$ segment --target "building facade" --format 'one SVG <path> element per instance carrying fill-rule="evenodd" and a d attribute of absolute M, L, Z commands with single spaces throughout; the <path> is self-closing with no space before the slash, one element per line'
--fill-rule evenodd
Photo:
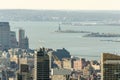
<path fill-rule="evenodd" d="M 44 48 L 40 48 L 40 50 L 36 52 L 35 51 L 34 62 L 34 80 L 50 80 L 49 77 L 50 70 L 48 69 L 50 68 L 49 65 L 49 56 L 45 53 L 45 49 Z"/>
<path fill-rule="evenodd" d="M 8 22 L 0 22 L 0 50 L 5 50 L 9 49 L 10 45 L 10 27 Z"/>
<path fill-rule="evenodd" d="M 25 31 L 23 29 L 19 29 L 19 40 L 18 44 L 19 48 L 24 49 L 29 49 L 29 41 L 27 37 L 25 37 Z"/>
<path fill-rule="evenodd" d="M 86 62 L 84 58 L 82 59 L 73 61 L 73 69 L 78 70 L 82 70 L 85 66 Z"/>
<path fill-rule="evenodd" d="M 70 58 L 63 58 L 62 61 L 62 68 L 66 69 L 70 69 L 70 71 L 72 67 L 71 60 Z"/>
<path fill-rule="evenodd" d="M 10 31 L 10 48 L 17 48 L 18 46 L 16 37 L 16 33 L 14 31 Z"/>
<path fill-rule="evenodd" d="M 103 53 L 101 59 L 102 57 L 101 62 L 101 75 L 102 79 L 100 80 L 120 80 L 120 56 L 115 54 L 105 53 Z"/>
<path fill-rule="evenodd" d="M 51 80 L 70 80 L 71 70 L 67 69 L 62 69 L 64 68 L 58 69 L 60 68 L 56 69 L 58 68 L 54 69 L 52 69 L 51 72 Z"/>

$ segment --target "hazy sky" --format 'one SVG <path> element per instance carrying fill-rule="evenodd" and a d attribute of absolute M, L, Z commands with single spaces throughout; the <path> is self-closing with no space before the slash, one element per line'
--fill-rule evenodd
<path fill-rule="evenodd" d="M 120 0 L 0 0 L 0 9 L 62 9 L 77 10 L 120 10 Z"/>

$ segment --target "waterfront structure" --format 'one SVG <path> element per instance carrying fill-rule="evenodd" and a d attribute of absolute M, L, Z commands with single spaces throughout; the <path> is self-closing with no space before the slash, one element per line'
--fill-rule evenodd
<path fill-rule="evenodd" d="M 34 80 L 50 80 L 49 77 L 49 71 L 50 73 L 49 67 L 50 69 L 49 64 L 49 56 L 45 53 L 45 49 L 44 48 L 40 48 L 40 50 L 35 52 L 34 59 Z"/>
<path fill-rule="evenodd" d="M 27 37 L 25 37 L 25 31 L 23 29 L 19 29 L 19 40 L 18 44 L 19 48 L 24 49 L 28 49 L 29 47 L 29 42 Z"/>
<path fill-rule="evenodd" d="M 101 57 L 101 75 L 102 79 L 100 80 L 120 80 L 120 55 L 113 54 L 107 53 L 103 53 Z"/>
<path fill-rule="evenodd" d="M 10 45 L 10 26 L 8 22 L 0 22 L 0 50 L 5 50 L 9 49 Z"/>

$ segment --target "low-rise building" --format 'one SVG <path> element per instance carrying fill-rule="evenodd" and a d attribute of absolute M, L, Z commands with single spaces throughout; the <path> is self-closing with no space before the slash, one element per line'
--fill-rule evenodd
<path fill-rule="evenodd" d="M 62 65 L 64 69 L 71 69 L 72 68 L 71 59 L 69 58 L 63 58 L 62 61 Z"/>
<path fill-rule="evenodd" d="M 78 70 L 82 70 L 85 66 L 86 62 L 85 59 L 79 59 L 81 60 L 77 60 L 73 61 L 73 68 L 77 71 Z"/>
<path fill-rule="evenodd" d="M 52 69 L 51 72 L 51 80 L 65 80 L 70 79 L 71 70 L 67 69 Z"/>

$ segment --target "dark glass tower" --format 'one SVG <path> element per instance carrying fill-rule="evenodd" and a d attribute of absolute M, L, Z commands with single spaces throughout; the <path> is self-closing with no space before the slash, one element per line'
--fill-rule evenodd
<path fill-rule="evenodd" d="M 5 50 L 9 49 L 10 45 L 10 27 L 9 22 L 0 22 L 0 50 Z"/>
<path fill-rule="evenodd" d="M 34 62 L 35 60 L 34 64 L 35 68 L 34 66 L 35 70 L 34 68 L 35 71 L 34 76 L 35 74 L 34 79 L 35 80 L 50 80 L 49 77 L 49 70 L 50 72 L 49 67 L 49 56 L 45 53 L 45 49 L 44 48 L 40 48 L 40 50 L 35 53 L 35 55 Z"/>

